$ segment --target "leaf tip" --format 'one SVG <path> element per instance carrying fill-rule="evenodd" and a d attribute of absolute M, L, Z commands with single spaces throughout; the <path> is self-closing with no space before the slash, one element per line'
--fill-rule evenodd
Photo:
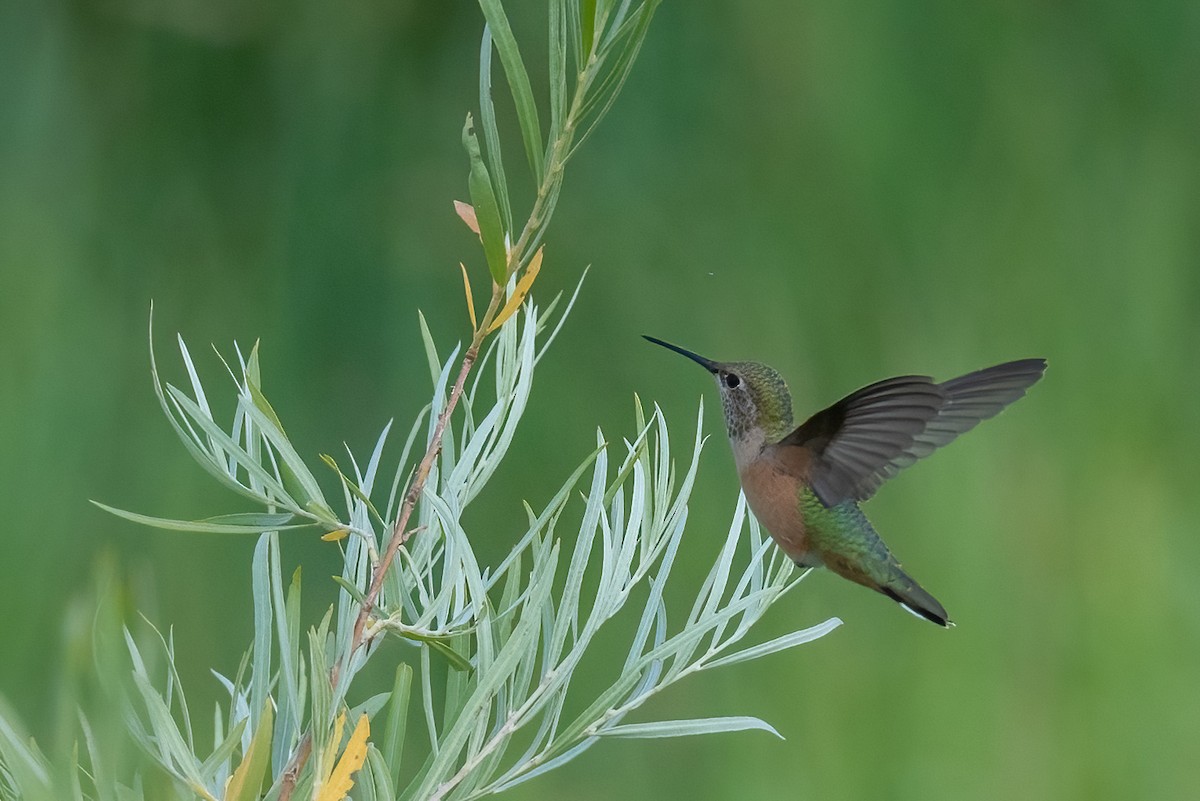
<path fill-rule="evenodd" d="M 473 334 L 478 331 L 478 325 L 472 291 L 467 270 L 464 263 L 460 262 L 464 284 L 465 297 Z"/>
<path fill-rule="evenodd" d="M 472 232 L 479 236 L 480 230 L 478 220 L 474 207 L 470 204 L 454 199 L 453 204 L 456 213 Z"/>

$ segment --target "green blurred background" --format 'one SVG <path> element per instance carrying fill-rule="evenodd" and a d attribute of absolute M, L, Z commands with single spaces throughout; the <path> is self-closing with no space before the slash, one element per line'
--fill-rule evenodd
<path fill-rule="evenodd" d="M 1192 799 L 1200 789 L 1200 609 L 1196 594 L 1200 394 L 1200 9 L 1192 2 L 997 3 L 813 0 L 802 3 L 665 2 L 625 95 L 572 165 L 550 238 L 540 292 L 571 288 L 585 264 L 594 264 L 573 318 L 540 370 L 534 398 L 510 459 L 474 512 L 479 521 L 520 522 L 519 498 L 539 503 L 591 446 L 597 423 L 613 436 L 630 431 L 632 393 L 663 405 L 683 443 L 702 392 L 711 433 L 691 514 L 691 557 L 679 576 L 695 582 L 728 524 L 737 484 L 707 377 L 637 338 L 649 332 L 715 357 L 768 360 L 790 378 L 801 415 L 873 379 L 910 371 L 945 377 L 1007 359 L 1041 354 L 1051 361 L 1047 379 L 1013 410 L 891 483 L 868 508 L 880 531 L 960 624 L 948 633 L 913 619 L 875 595 L 820 573 L 771 613 L 762 637 L 839 614 L 847 625 L 818 643 L 678 687 L 649 712 L 660 717 L 761 714 L 784 734 L 602 744 L 576 763 L 511 793 L 509 798 Z M 443 347 L 466 333 L 457 261 L 483 262 L 449 202 L 466 196 L 461 121 L 476 106 L 479 9 L 460 2 L 277 3 L 12 0 L 0 6 L 0 470 L 6 533 L 0 541 L 0 692 L 45 736 L 63 659 L 60 618 L 106 551 L 149 587 L 151 620 L 173 624 L 195 707 L 207 710 L 219 690 L 207 668 L 232 671 L 249 637 L 249 540 L 179 536 L 139 529 L 92 509 L 88 497 L 159 515 L 202 516 L 241 508 L 191 463 L 163 420 L 150 390 L 145 329 L 150 300 L 156 301 L 160 355 L 178 381 L 172 334 L 181 331 L 217 386 L 222 370 L 204 346 L 262 339 L 266 389 L 303 453 L 367 450 L 388 418 L 408 421 L 428 395 L 415 311 L 422 308 Z M 298 537 L 286 557 L 304 565 L 314 611 L 333 593 L 319 581 L 335 569 L 329 547 Z M 542 64 L 542 3 L 510 8 L 530 61 Z"/>

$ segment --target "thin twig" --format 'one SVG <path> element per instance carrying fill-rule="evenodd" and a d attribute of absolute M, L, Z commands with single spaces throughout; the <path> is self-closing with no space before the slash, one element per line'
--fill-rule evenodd
<path fill-rule="evenodd" d="M 478 352 L 505 294 L 503 285 L 493 284 L 493 292 L 490 304 L 463 358 L 459 373 L 445 407 L 440 414 L 427 450 L 413 478 L 392 530 L 392 534 L 382 558 L 375 568 L 370 587 L 355 623 L 350 651 L 351 655 L 361 644 L 366 622 L 374 606 L 395 553 L 411 534 L 405 528 L 413 510 L 422 493 L 434 460 L 440 450 L 445 427 L 462 393 L 466 378 L 478 356 Z M 548 220 L 547 203 L 557 192 L 582 110 L 582 100 L 599 66 L 594 51 L 586 69 L 577 76 L 577 86 L 562 131 L 553 148 L 529 217 L 509 254 L 506 281 L 519 268 L 538 231 Z"/>
<path fill-rule="evenodd" d="M 375 606 L 391 563 L 399 549 L 417 529 L 407 530 L 410 517 L 423 492 L 434 462 L 441 450 L 444 432 L 462 394 L 466 380 L 478 356 L 480 347 L 505 297 L 504 286 L 494 283 L 490 304 L 473 336 L 471 344 L 463 357 L 458 374 L 445 407 L 440 414 L 426 452 L 412 477 L 383 555 L 373 569 L 372 581 L 355 621 L 350 647 L 345 658 L 347 663 L 364 643 L 366 624 Z M 583 99 L 600 65 L 593 51 L 585 69 L 577 75 L 576 89 L 562 131 L 553 148 L 529 216 L 509 254 L 506 282 L 520 266 L 525 256 L 539 241 L 551 211 L 551 199 L 556 197 L 562 181 L 563 170 L 570 155 L 576 127 L 583 112 Z M 311 752 L 311 734 L 306 734 L 286 769 L 278 801 L 289 801 L 298 776 Z M 331 669 L 331 683 L 336 686 L 341 666 L 339 662 Z"/>
<path fill-rule="evenodd" d="M 412 532 L 406 528 L 415 504 L 422 494 L 434 461 L 441 449 L 443 435 L 449 419 L 462 393 L 466 378 L 477 358 L 483 335 L 478 333 L 463 357 L 459 372 L 445 407 L 439 415 L 429 447 L 418 467 L 395 522 L 388 545 L 375 569 L 371 585 L 361 607 L 355 623 L 348 658 L 362 644 L 364 627 L 377 599 L 388 570 L 398 549 L 405 543 Z"/>
<path fill-rule="evenodd" d="M 422 527 L 406 528 L 416 503 L 422 494 L 434 461 L 441 450 L 443 437 L 450 417 L 462 394 L 467 376 L 476 360 L 487 329 L 504 299 L 504 287 L 494 286 L 492 299 L 483 320 L 462 360 L 459 372 L 445 407 L 440 414 L 427 450 L 414 474 L 395 523 L 385 552 L 374 568 L 371 585 L 362 604 L 353 629 L 351 644 L 346 656 L 347 662 L 363 643 L 365 625 L 372 611 L 391 563 L 400 547 Z M 294 790 L 295 782 L 311 752 L 311 733 L 305 735 L 285 770 L 285 779 L 281 786 L 279 801 L 289 801 Z M 336 686 L 340 670 L 340 662 L 331 669 L 330 683 Z"/>
<path fill-rule="evenodd" d="M 302 740 L 295 754 L 285 769 L 280 787 L 279 801 L 288 801 L 291 797 L 301 770 L 311 751 L 311 735 L 306 735 Z"/>

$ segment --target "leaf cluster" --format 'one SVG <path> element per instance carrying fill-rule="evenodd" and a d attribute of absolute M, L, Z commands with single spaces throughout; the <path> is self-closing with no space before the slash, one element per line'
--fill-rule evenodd
<path fill-rule="evenodd" d="M 486 23 L 480 50 L 480 141 L 470 116 L 463 131 L 471 204 L 458 204 L 459 213 L 479 236 L 493 291 L 481 316 L 477 314 L 468 267 L 462 267 L 471 333 L 469 343 L 441 355 L 423 316 L 419 323 L 432 394 L 396 449 L 389 422 L 366 457 L 321 455 L 316 467 L 301 455 L 264 391 L 258 345 L 222 363 L 232 383 L 233 419 L 220 420 L 187 345 L 177 338 L 186 383 L 166 381 L 151 350 L 151 368 L 161 408 L 184 447 L 213 478 L 256 508 L 193 521 L 158 517 L 97 505 L 136 523 L 206 535 L 257 535 L 251 574 L 253 638 L 236 670 L 213 674 L 228 696 L 212 713 L 213 743 L 200 744 L 177 667 L 173 633 L 122 631 L 121 677 L 121 727 L 167 779 L 151 791 L 142 773 L 119 777 L 104 743 L 81 713 L 82 755 L 77 745 L 66 770 L 48 758 L 0 706 L 0 798 L 130 801 L 147 798 L 266 799 L 461 801 L 498 793 L 564 764 L 605 738 L 654 738 L 772 728 L 760 719 L 745 716 L 630 722 L 628 718 L 664 689 L 697 672 L 759 658 L 822 636 L 840 623 L 836 619 L 753 646 L 742 645 L 753 625 L 802 578 L 762 532 L 740 499 L 727 534 L 688 610 L 667 608 L 668 589 L 688 520 L 688 507 L 703 444 L 700 410 L 685 467 L 679 468 L 663 412 L 635 404 L 633 430 L 615 446 L 598 430 L 595 447 L 537 509 L 526 502 L 523 527 L 486 536 L 513 544 L 494 566 L 480 559 L 464 516 L 506 457 L 527 408 L 537 365 L 562 326 L 579 292 L 540 308 L 530 293 L 543 261 L 542 242 L 561 189 L 565 165 L 613 104 L 645 39 L 658 0 L 549 0 L 549 123 L 543 127 L 524 62 L 500 0 L 479 0 Z M 492 54 L 499 54 L 536 191 L 528 215 L 518 227 L 501 152 L 492 87 Z M 316 623 L 301 621 L 301 570 L 285 575 L 283 540 L 312 534 L 340 549 L 342 571 L 314 591 L 332 596 L 327 611 Z M 610 680 L 598 690 L 577 679 L 599 636 L 623 612 L 631 623 L 623 656 L 602 659 Z M 388 659 L 390 686 L 364 686 L 363 666 Z M 322 489 L 333 478 L 341 493 Z"/>

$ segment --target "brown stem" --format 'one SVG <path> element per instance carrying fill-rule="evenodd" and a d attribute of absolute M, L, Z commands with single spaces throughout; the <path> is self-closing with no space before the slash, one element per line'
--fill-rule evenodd
<path fill-rule="evenodd" d="M 279 801 L 289 801 L 294 791 L 299 774 L 311 751 L 311 736 L 306 734 L 292 759 L 285 769 L 280 788 Z"/>
<path fill-rule="evenodd" d="M 495 285 L 492 298 L 483 320 L 462 360 L 460 370 L 445 407 L 440 414 L 427 450 L 412 478 L 383 556 L 375 566 L 370 587 L 356 619 L 347 660 L 351 657 L 362 644 L 365 625 L 381 589 L 384 578 L 397 551 L 417 529 L 410 530 L 406 528 L 416 503 L 422 494 L 434 461 L 441 449 L 444 431 L 464 389 L 466 379 L 478 355 L 480 346 L 504 296 L 503 288 Z M 311 733 L 306 733 L 285 770 L 278 801 L 290 801 L 299 774 L 311 753 Z M 330 682 L 336 687 L 341 663 L 336 663 L 331 670 Z"/>
<path fill-rule="evenodd" d="M 466 353 L 447 404 L 439 416 L 432 439 L 406 494 L 387 547 L 373 574 L 372 582 L 356 620 L 349 653 L 353 654 L 361 644 L 366 622 L 374 606 L 388 570 L 396 552 L 412 533 L 406 529 L 409 518 L 422 493 L 434 460 L 440 450 L 444 430 L 463 390 L 465 380 L 478 355 L 479 348 L 505 296 L 503 286 L 494 283 L 491 301 Z M 563 130 L 553 149 L 530 215 L 509 255 L 506 277 L 510 277 L 519 266 L 530 241 L 546 212 L 545 206 L 561 176 L 574 134 L 574 128 L 582 108 L 582 99 L 594 76 L 591 70 L 597 66 L 594 51 L 589 60 L 589 69 L 578 75 L 578 85 Z M 333 674 L 336 682 L 337 669 L 336 665 Z"/>
<path fill-rule="evenodd" d="M 362 604 L 353 629 L 351 645 L 346 658 L 350 659 L 363 643 L 365 627 L 377 600 L 387 573 L 398 550 L 416 530 L 407 530 L 408 520 L 422 494 L 434 461 L 441 449 L 444 431 L 464 389 L 465 381 L 478 356 L 479 349 L 505 297 L 504 287 L 493 283 L 493 293 L 489 306 L 474 335 L 470 346 L 464 355 L 459 372 L 445 407 L 440 414 L 427 450 L 411 480 L 383 556 L 374 568 L 371 584 Z M 557 190 L 574 135 L 574 129 L 582 110 L 581 100 L 594 76 L 591 71 L 596 67 L 594 52 L 589 61 L 589 69 L 577 76 L 578 84 L 563 131 L 554 147 L 530 215 L 509 255 L 507 277 L 518 268 L 538 226 L 542 223 L 549 197 Z M 278 801 L 289 801 L 297 778 L 311 752 L 311 734 L 306 734 L 286 770 Z M 335 664 L 331 671 L 331 683 L 336 685 L 341 664 Z"/>
<path fill-rule="evenodd" d="M 429 446 L 417 469 L 403 502 L 386 549 L 375 569 L 371 584 L 355 622 L 348 658 L 362 643 L 363 633 L 366 622 L 374 606 L 391 563 L 400 546 L 407 540 L 411 533 L 406 527 L 416 503 L 422 494 L 434 461 L 441 449 L 443 435 L 450 416 L 462 394 L 466 378 L 477 358 L 482 336 L 477 335 L 464 355 L 459 372 L 445 407 L 440 414 Z"/>

